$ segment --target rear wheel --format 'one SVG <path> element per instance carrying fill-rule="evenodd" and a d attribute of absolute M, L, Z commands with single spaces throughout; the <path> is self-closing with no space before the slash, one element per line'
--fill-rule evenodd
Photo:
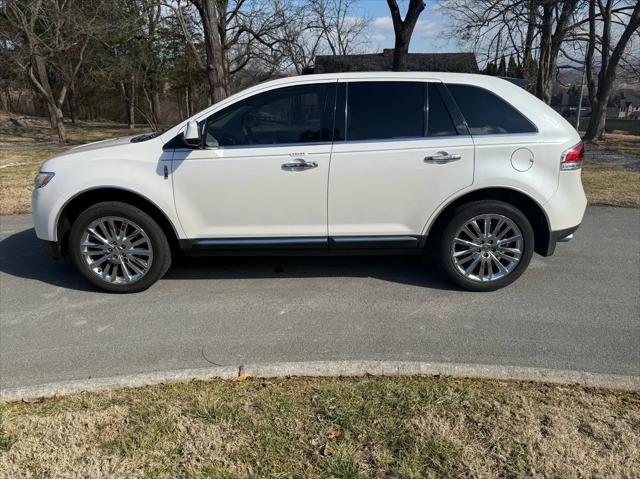
<path fill-rule="evenodd" d="M 120 202 L 104 202 L 93 205 L 79 215 L 73 224 L 69 238 L 69 251 L 73 262 L 83 276 L 92 284 L 106 291 L 120 293 L 131 293 L 145 290 L 165 274 L 171 263 L 171 250 L 165 234 L 155 220 L 143 211 L 131 205 Z"/>
<path fill-rule="evenodd" d="M 534 233 L 529 221 L 522 212 L 510 204 L 498 201 L 484 200 L 465 204 L 457 208 L 451 220 L 445 229 L 440 240 L 439 254 L 442 268 L 453 282 L 465 289 L 473 291 L 493 291 L 512 283 L 526 270 L 534 251 Z"/>

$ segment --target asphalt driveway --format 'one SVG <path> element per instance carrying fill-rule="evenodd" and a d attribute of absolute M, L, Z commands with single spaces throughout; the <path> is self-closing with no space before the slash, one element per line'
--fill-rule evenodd
<path fill-rule="evenodd" d="M 29 215 L 0 217 L 0 387 L 12 388 L 53 382 L 169 370 L 267 362 L 367 359 L 444 362 L 537 367 L 640 376 L 640 210 L 591 206 L 573 242 L 559 245 L 555 256 L 546 259 L 535 255 L 528 271 L 512 287 L 493 293 L 467 293 L 455 289 L 413 257 L 291 258 L 222 258 L 185 260 L 171 269 L 165 278 L 145 293 L 123 296 L 96 292 L 82 281 L 69 262 L 57 263 L 49 259 L 36 241 Z"/>

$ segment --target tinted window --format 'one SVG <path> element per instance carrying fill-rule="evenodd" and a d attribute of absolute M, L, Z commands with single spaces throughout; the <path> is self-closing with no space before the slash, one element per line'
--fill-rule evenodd
<path fill-rule="evenodd" d="M 448 110 L 440 94 L 434 85 L 430 83 L 429 88 L 428 111 L 427 132 L 427 136 L 455 136 L 457 133 L 454 123 Z"/>
<path fill-rule="evenodd" d="M 422 137 L 424 133 L 424 88 L 423 83 L 413 82 L 353 82 L 348 85 L 347 102 L 347 140 L 362 140 L 385 139 L 413 137 Z"/>
<path fill-rule="evenodd" d="M 280 88 L 242 100 L 214 114 L 207 119 L 205 129 L 205 145 L 215 147 L 217 141 L 220 146 L 281 144 L 326 141 L 331 141 L 331 130 L 325 126 L 333 123 L 333 106 L 325 105 L 325 95 L 327 88 L 325 84 L 317 84 Z"/>
<path fill-rule="evenodd" d="M 455 84 L 446 84 L 465 118 L 472 135 L 479 135 L 513 133 L 529 133 L 537 131 L 534 125 L 518 111 L 504 100 L 484 88 L 467 85 Z"/>
<path fill-rule="evenodd" d="M 336 108 L 333 132 L 333 141 L 345 141 L 346 123 L 346 113 L 345 109 L 346 95 L 346 83 L 339 83 L 337 87 L 336 102 Z"/>

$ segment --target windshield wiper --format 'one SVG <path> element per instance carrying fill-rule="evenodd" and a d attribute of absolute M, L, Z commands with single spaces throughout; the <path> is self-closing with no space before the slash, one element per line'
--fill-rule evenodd
<path fill-rule="evenodd" d="M 146 141 L 157 137 L 166 131 L 166 129 L 162 129 L 157 131 L 140 135 L 134 137 L 129 141 L 133 143 Z"/>

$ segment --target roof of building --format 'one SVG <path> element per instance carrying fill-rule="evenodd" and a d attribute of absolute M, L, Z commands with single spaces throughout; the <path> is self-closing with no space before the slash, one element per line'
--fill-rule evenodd
<path fill-rule="evenodd" d="M 313 73 L 326 73 L 368 71 L 391 71 L 393 59 L 393 49 L 385 49 L 382 53 L 368 54 L 338 55 L 320 55 L 316 57 Z M 474 53 L 409 53 L 407 59 L 407 71 L 426 71 L 472 73 L 480 72 Z"/>

